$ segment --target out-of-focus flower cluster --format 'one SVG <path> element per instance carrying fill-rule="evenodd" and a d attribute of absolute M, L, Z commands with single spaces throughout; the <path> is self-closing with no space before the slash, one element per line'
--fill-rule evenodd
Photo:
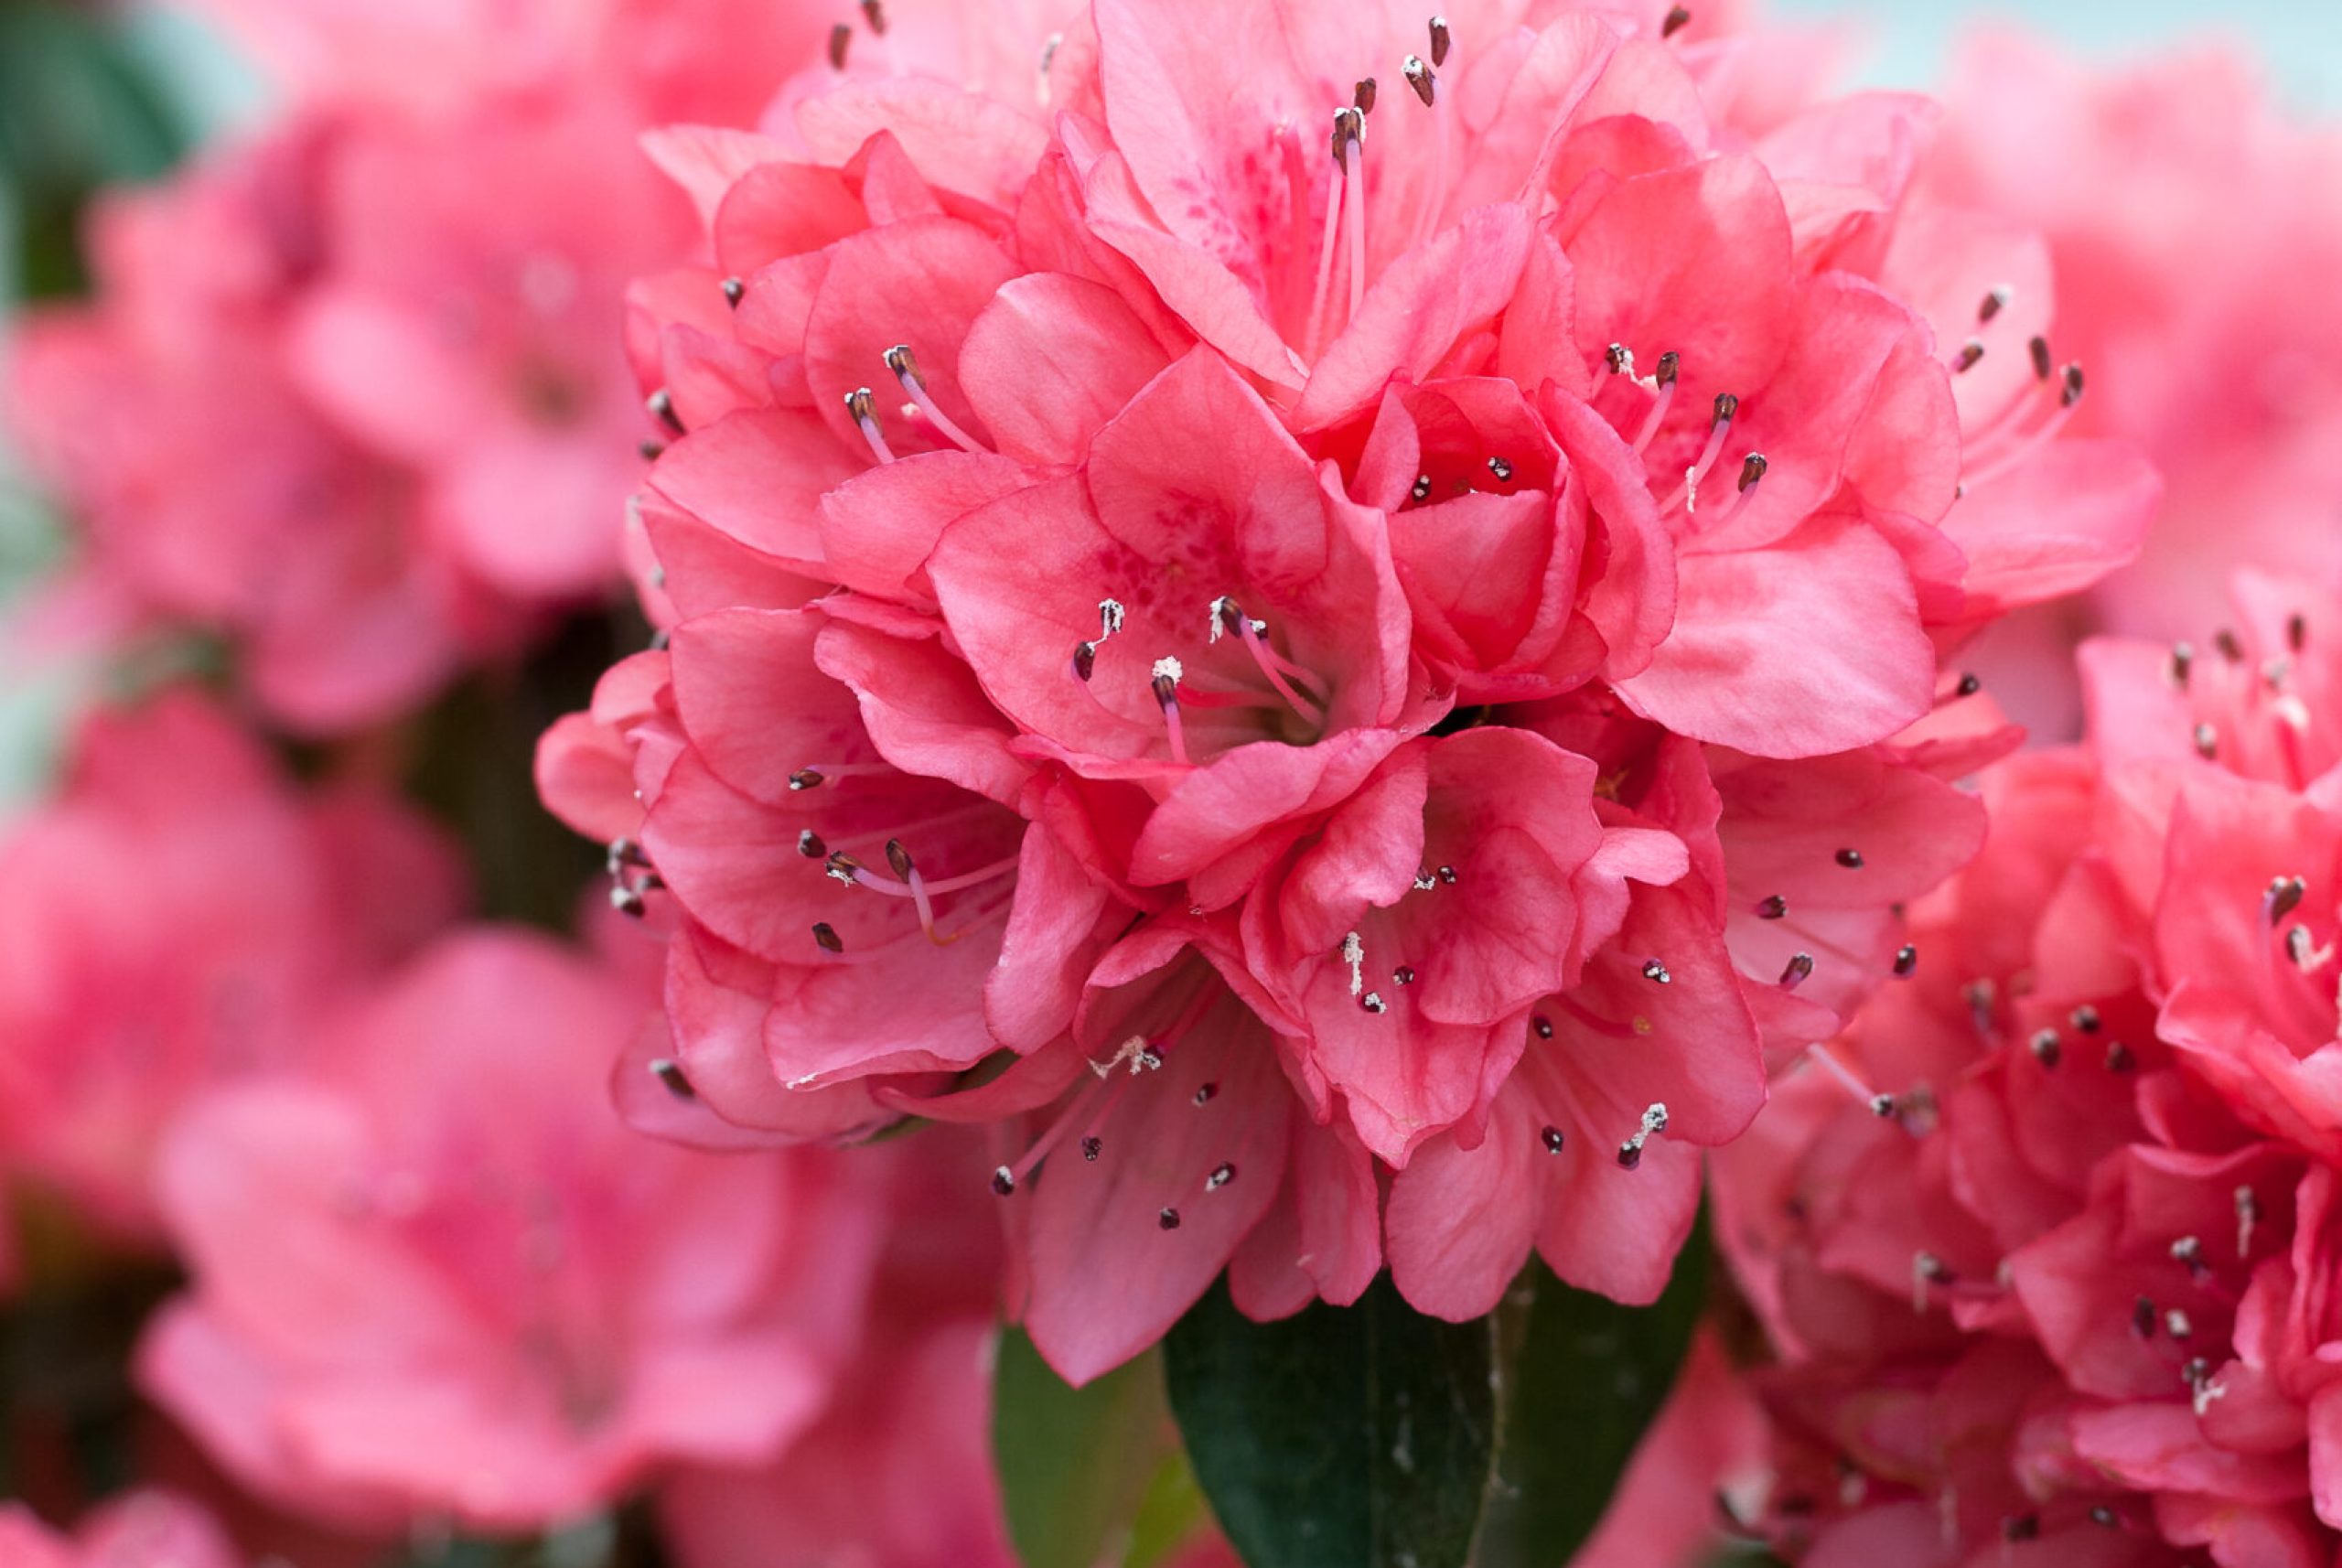
<path fill-rule="evenodd" d="M 619 665 L 539 757 L 547 800 L 613 851 L 613 900 L 669 931 L 669 1049 L 645 1064 L 735 1132 L 850 1136 L 911 1114 L 991 1123 L 1035 1341 L 1069 1377 L 1090 1378 L 1155 1340 L 1222 1271 L 1257 1317 L 1354 1298 L 1385 1263 L 1419 1309 L 1460 1319 L 1489 1311 L 1533 1245 L 1565 1279 L 1631 1301 L 1656 1295 L 1699 1201 L 1699 1150 L 1739 1134 L 1764 1099 L 1765 1051 L 1806 1044 L 1906 963 L 1895 913 L 1975 852 L 1982 812 L 1951 781 L 2016 742 L 1940 652 L 2008 607 L 2086 585 L 2135 548 L 2157 486 L 2133 449 L 2062 436 L 2088 383 L 2046 337 L 2055 305 L 2039 240 L 2017 225 L 1920 197 L 1910 181 L 1931 115 L 1922 100 L 1869 95 L 1781 113 L 1737 89 L 1764 49 L 1711 26 L 1578 6 L 1274 9 L 1105 1 L 1011 48 L 963 55 L 916 18 L 798 77 L 753 137 L 679 129 L 653 144 L 708 218 L 714 261 L 639 286 L 629 339 L 646 392 L 684 433 L 657 461 L 639 503 L 644 591 L 665 642 Z"/>

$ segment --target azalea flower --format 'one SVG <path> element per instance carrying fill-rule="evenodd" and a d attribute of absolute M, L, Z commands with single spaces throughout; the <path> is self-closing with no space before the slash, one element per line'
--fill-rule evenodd
<path fill-rule="evenodd" d="M 14 893 L 0 914 L 0 1169 L 67 1200 L 82 1219 L 125 1241 L 156 1242 L 155 1147 L 188 1100 L 215 1086 L 285 1069 L 311 1057 L 318 1021 L 348 987 L 370 983 L 418 946 L 461 906 L 462 877 L 441 837 L 372 787 L 348 784 L 301 793 L 224 712 L 191 692 L 177 690 L 124 711 L 98 711 L 82 724 L 58 797 L 13 823 L 0 842 L 0 872 Z"/>
<path fill-rule="evenodd" d="M 876 1240 L 874 1197 L 818 1150 L 724 1157 L 647 1142 L 609 1115 L 606 1074 L 641 1011 L 630 987 L 543 939 L 489 929 L 448 937 L 336 1018 L 304 1072 L 222 1090 L 186 1111 L 163 1148 L 158 1182 L 166 1220 L 194 1282 L 149 1325 L 136 1359 L 141 1386 L 238 1479 L 274 1503 L 349 1528 L 396 1528 L 430 1516 L 488 1530 L 532 1530 L 595 1510 L 659 1467 L 689 1461 L 747 1466 L 774 1455 L 814 1421 L 854 1341 Z"/>
<path fill-rule="evenodd" d="M 1143 1348 L 1227 1266 L 1240 1305 L 1262 1317 L 1356 1296 L 1386 1262 L 1418 1307 L 1458 1318 L 1488 1311 L 1533 1245 L 1568 1279 L 1636 1301 L 1656 1294 L 1698 1204 L 1698 1150 L 1739 1134 L 1764 1099 L 1766 1072 L 1904 966 L 1894 911 L 1974 853 L 1982 823 L 1952 780 L 2016 741 L 1939 651 L 2005 608 L 2090 581 L 2133 548 L 2156 485 L 2133 453 L 2061 440 L 2085 374 L 2031 347 L 2051 301 L 1999 286 L 2031 252 L 2021 231 L 1909 197 L 1923 105 L 1862 99 L 1789 117 L 1752 145 L 1729 119 L 1731 41 L 1590 10 L 1476 8 L 1442 18 L 1105 0 L 1046 20 L 1005 8 L 987 49 L 906 17 L 792 78 L 754 136 L 679 126 L 650 144 L 708 218 L 715 263 L 638 283 L 628 338 L 645 388 L 682 426 L 638 499 L 635 562 L 661 646 L 621 663 L 540 748 L 539 783 L 558 814 L 611 846 L 613 903 L 666 930 L 672 1081 L 737 1131 L 844 1137 L 908 1114 L 993 1124 L 1024 1316 L 1044 1355 L 1079 1381 Z"/>
<path fill-rule="evenodd" d="M 2094 725 L 2090 751 L 2038 753 L 1997 768 L 1987 788 L 1994 836 L 1982 857 L 1912 917 L 1930 967 L 1875 999 L 1784 1089 L 1754 1134 L 1717 1157 L 1719 1237 L 1788 1365 L 1767 1380 L 1787 1460 L 1765 1523 L 1784 1538 L 1814 1542 L 1807 1562 L 1997 1563 L 2014 1543 L 2137 1562 L 2325 1563 L 2342 1539 L 2327 1394 L 2337 1123 L 2324 1079 L 2337 1028 L 2333 934 L 2332 658 L 2315 633 L 2335 618 L 2331 596 L 2247 573 L 2235 585 L 2240 630 L 2217 632 L 2206 650 L 2098 641 L 2082 654 Z"/>
<path fill-rule="evenodd" d="M 2057 344 L 2098 371 L 2075 429 L 2136 440 L 2154 454 L 2170 497 L 2139 561 L 2075 604 L 2019 618 L 1981 656 L 1995 685 L 2053 734 L 2079 733 L 2081 713 L 2068 650 L 2096 630 L 2159 639 L 2197 634 L 2225 613 L 2224 586 L 2236 562 L 2326 583 L 2342 565 L 2330 521 L 2342 505 L 2331 462 L 2342 370 L 2342 319 L 2304 305 L 2285 280 L 2342 263 L 2342 215 L 2302 192 L 2330 188 L 2342 170 L 2342 136 L 2287 110 L 2260 70 L 2232 50 L 2207 45 L 2156 55 L 2123 70 L 2084 66 L 2035 38 L 1989 30 L 1961 49 L 1950 72 L 1942 132 L 1919 178 L 1945 199 L 1999 210 L 2038 229 L 2058 284 Z M 2208 403 L 2187 389 L 2211 365 L 2229 390 Z M 2241 246 L 2225 238 L 2242 231 L 2260 238 Z"/>

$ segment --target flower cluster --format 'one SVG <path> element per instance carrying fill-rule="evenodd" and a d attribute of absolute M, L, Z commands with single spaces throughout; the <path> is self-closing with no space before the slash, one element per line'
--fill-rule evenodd
<path fill-rule="evenodd" d="M 1564 1278 L 1628 1300 L 1655 1295 L 1698 1205 L 1699 1150 L 1738 1135 L 1765 1098 L 1765 1052 L 1825 1037 L 1861 995 L 1918 962 L 1894 915 L 1976 851 L 1982 811 L 1950 783 L 2016 741 L 1939 651 L 2006 608 L 2086 585 L 2134 549 L 2157 486 L 2127 446 L 2060 438 L 2086 379 L 2051 353 L 2049 283 L 2025 234 L 1908 191 L 1927 106 L 1892 96 L 1827 102 L 1756 130 L 1735 116 L 1735 42 L 1705 27 L 1557 5 L 1363 21 L 1323 8 L 1103 0 L 1028 46 L 959 56 L 912 19 L 793 81 L 752 137 L 677 130 L 654 147 L 708 216 L 714 263 L 638 285 L 629 341 L 649 393 L 687 432 L 659 458 L 637 508 L 659 646 L 619 665 L 539 752 L 547 802 L 611 850 L 613 903 L 671 931 L 661 1082 L 734 1130 L 849 1137 L 909 1114 L 991 1123 L 1035 1341 L 1077 1381 L 1150 1344 L 1221 1271 L 1255 1316 L 1354 1298 L 1385 1263 L 1419 1309 L 1457 1318 L 1486 1313 L 1534 1246 Z"/>
<path fill-rule="evenodd" d="M 478 16 L 359 6 L 284 8 L 221 0 L 218 9 L 305 61 L 302 100 L 284 122 L 156 189 L 106 195 L 89 235 L 96 299 L 28 312 L 10 353 L 9 420 L 35 468 L 79 513 L 79 570 L 24 638 L 113 641 L 152 627 L 197 628 L 229 640 L 249 688 L 274 720 L 307 732 L 345 732 L 414 707 L 467 662 L 506 656 L 561 607 L 593 599 L 618 575 L 618 508 L 659 429 L 627 378 L 619 340 L 624 284 L 689 252 L 689 208 L 636 154 L 633 136 L 681 111 L 747 119 L 757 105 L 742 79 L 778 77 L 807 25 L 784 5 L 617 6 L 589 27 L 581 6 L 478 7 Z"/>
<path fill-rule="evenodd" d="M 2237 621 L 2203 649 L 2096 641 L 2082 650 L 2092 730 L 2087 750 L 2036 752 L 1997 769 L 1986 790 L 1995 834 L 1983 857 L 1912 918 L 1938 963 L 1874 1003 L 1779 1095 L 1758 1131 L 1715 1163 L 1720 1239 L 1787 1363 L 1767 1383 L 1784 1436 L 1768 1523 L 1788 1539 L 1814 1541 L 1808 1563 L 2078 1562 L 2290 1564 L 2329 1562 L 2342 1535 L 2333 1390 L 2336 1195 L 2342 1149 L 2331 1065 L 2337 1048 L 2336 877 L 2342 875 L 2342 807 L 2333 789 L 2342 749 L 2342 607 L 2329 591 L 2248 572 L 2235 585 Z"/>

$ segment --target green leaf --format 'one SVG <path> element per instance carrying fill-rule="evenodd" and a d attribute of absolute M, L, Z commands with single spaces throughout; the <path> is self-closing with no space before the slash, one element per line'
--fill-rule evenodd
<path fill-rule="evenodd" d="M 1649 1307 L 1628 1307 L 1563 1283 L 1534 1258 L 1522 1282 L 1533 1293 L 1509 1380 L 1498 1503 L 1491 1509 L 1481 1563 L 1488 1568 L 1558 1568 L 1570 1559 L 1597 1526 L 1646 1428 L 1662 1407 L 1686 1355 L 1705 1299 L 1709 1251 L 1704 1219 L 1683 1248 L 1666 1292 Z"/>
<path fill-rule="evenodd" d="M 1133 1520 L 1170 1446 L 1157 1359 L 1150 1354 L 1076 1390 L 1066 1384 L 1043 1360 L 1026 1335 L 1014 1327 L 1002 1330 L 998 1349 L 992 1436 L 1010 1534 L 1026 1568 L 1086 1568 L 1123 1558 L 1133 1540 Z"/>
<path fill-rule="evenodd" d="M 1241 1316 L 1219 1284 L 1174 1326 L 1165 1342 L 1166 1385 L 1194 1468 L 1227 1536 L 1251 1568 L 1462 1568 L 1489 1490 L 1496 1428 L 1493 1321 L 1455 1325 L 1415 1314 L 1384 1278 L 1350 1309 L 1316 1305 L 1284 1322 L 1258 1325 Z"/>

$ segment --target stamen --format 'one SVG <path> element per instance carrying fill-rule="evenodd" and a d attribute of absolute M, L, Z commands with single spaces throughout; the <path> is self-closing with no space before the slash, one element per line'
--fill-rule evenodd
<path fill-rule="evenodd" d="M 1645 1145 L 1650 1138 L 1665 1133 L 1669 1119 L 1667 1108 L 1663 1102 L 1654 1102 L 1643 1113 L 1638 1130 L 1618 1147 L 1617 1158 L 1620 1167 L 1630 1171 L 1638 1168 Z"/>
<path fill-rule="evenodd" d="M 1915 945 L 1907 943 L 1898 949 L 1893 961 L 1892 974 L 1898 979 L 1908 978 L 1916 970 L 1918 954 Z"/>
<path fill-rule="evenodd" d="M 671 395 L 666 388 L 661 387 L 651 393 L 646 400 L 646 407 L 650 415 L 672 434 L 679 436 L 687 433 L 685 428 L 674 406 Z"/>
<path fill-rule="evenodd" d="M 2200 757 L 2208 761 L 2216 758 L 2218 748 L 2218 734 L 2215 726 L 2207 721 L 2195 725 L 2192 736 L 2194 746 Z"/>
<path fill-rule="evenodd" d="M 1842 848 L 1835 852 L 1834 858 L 1837 865 L 1846 869 L 1862 869 L 1864 864 L 1864 857 L 1858 850 L 1850 847 Z"/>
<path fill-rule="evenodd" d="M 1205 1187 L 1206 1191 L 1215 1191 L 1231 1182 L 1237 1174 L 1237 1168 L 1233 1163 L 1221 1163 L 1206 1178 Z"/>
<path fill-rule="evenodd" d="M 1208 1081 L 1198 1088 L 1192 1098 L 1192 1103 L 1198 1108 L 1208 1104 L 1217 1094 L 1217 1083 Z"/>
<path fill-rule="evenodd" d="M 1449 26 L 1444 17 L 1434 14 L 1428 21 L 1429 44 L 1431 64 L 1434 67 L 1445 67 L 1452 42 Z"/>
<path fill-rule="evenodd" d="M 1354 107 L 1337 112 L 1338 123 L 1347 116 L 1348 134 L 1345 139 L 1338 130 L 1338 159 L 1341 168 L 1344 191 L 1341 214 L 1348 271 L 1348 309 L 1344 324 L 1356 319 L 1361 310 L 1367 285 L 1366 186 L 1363 166 L 1364 115 Z"/>
<path fill-rule="evenodd" d="M 1370 114 L 1377 102 L 1377 81 L 1370 77 L 1359 81 L 1356 83 L 1354 94 L 1354 105 L 1361 114 Z"/>
<path fill-rule="evenodd" d="M 2170 683 L 2183 690 L 2187 687 L 2194 657 L 2193 646 L 2184 640 L 2175 644 L 2172 650 L 2167 673 Z"/>
<path fill-rule="evenodd" d="M 1178 1230 L 1181 1222 L 1180 1215 L 1176 1208 L 1166 1207 L 1158 1211 L 1158 1228 L 1166 1231 Z"/>
<path fill-rule="evenodd" d="M 1661 985 L 1671 983 L 1671 975 L 1660 960 L 1655 958 L 1647 961 L 1641 972 L 1645 978 Z"/>
<path fill-rule="evenodd" d="M 1645 452 L 1661 427 L 1671 407 L 1680 381 L 1680 353 L 1671 350 L 1661 354 L 1652 379 L 1657 393 L 1633 444 L 1638 456 Z"/>
<path fill-rule="evenodd" d="M 1501 483 L 1509 483 L 1513 478 L 1515 470 L 1512 464 L 1507 459 L 1501 456 L 1492 456 L 1488 461 L 1488 467 L 1495 478 Z"/>
<path fill-rule="evenodd" d="M 936 404 L 919 373 L 911 349 L 906 344 L 897 344 L 886 351 L 884 360 L 913 403 L 944 436 L 967 452 L 989 453 L 990 449 L 976 441 Z"/>
<path fill-rule="evenodd" d="M 1728 527 L 1753 499 L 1757 486 L 1765 477 L 1769 466 L 1763 453 L 1750 452 L 1745 458 L 1739 473 L 1735 496 L 1722 516 L 1707 526 L 1710 530 L 1720 531 Z"/>
<path fill-rule="evenodd" d="M 842 72 L 846 69 L 848 51 L 853 34 L 850 24 L 841 22 L 832 27 L 828 41 L 828 59 L 833 70 Z"/>
<path fill-rule="evenodd" d="M 2046 337 L 2036 335 L 2028 341 L 2028 349 L 2033 369 L 2037 379 L 2047 382 L 2054 371 L 2050 346 Z"/>
<path fill-rule="evenodd" d="M 1951 363 L 1951 369 L 1954 374 L 1966 372 L 1981 360 L 1985 352 L 1985 346 L 1982 339 L 1971 338 L 1965 342 L 1956 354 Z"/>
<path fill-rule="evenodd" d="M 1087 683 L 1094 674 L 1097 643 L 1090 640 L 1077 641 L 1071 660 L 1071 669 L 1078 679 Z"/>
<path fill-rule="evenodd" d="M 648 1065 L 650 1072 L 673 1097 L 680 1101 L 689 1101 L 696 1099 L 696 1092 L 681 1065 L 671 1058 L 653 1058 Z"/>
<path fill-rule="evenodd" d="M 2062 1058 L 2062 1042 L 2057 1031 L 2048 1027 L 2036 1032 L 2028 1040 L 2028 1048 L 2036 1059 L 2047 1069 L 2055 1069 Z"/>
<path fill-rule="evenodd" d="M 1738 399 L 1732 393 L 1719 393 L 1714 402 L 1710 433 L 1706 443 L 1697 460 L 1686 471 L 1682 484 L 1660 509 L 1663 516 L 1681 507 L 1689 513 L 1696 510 L 1698 487 L 1713 467 L 1720 456 L 1737 410 Z"/>
<path fill-rule="evenodd" d="M 1541 1040 L 1552 1040 L 1554 1036 L 1554 1027 L 1549 1017 L 1542 1014 L 1531 1016 L 1531 1030 Z"/>
<path fill-rule="evenodd" d="M 843 954 L 845 950 L 843 942 L 833 927 L 826 922 L 815 922 L 811 929 L 816 944 L 823 950 L 834 954 Z"/>
<path fill-rule="evenodd" d="M 880 0 L 860 0 L 861 9 L 870 28 L 874 35 L 883 37 L 887 33 L 887 20 Z"/>
<path fill-rule="evenodd" d="M 1165 718 L 1172 760 L 1183 766 L 1190 761 L 1186 743 L 1178 699 L 1178 684 L 1185 671 L 1176 657 L 1166 656 L 1156 660 L 1153 668 L 1151 686 Z"/>
<path fill-rule="evenodd" d="M 1972 672 L 1962 672 L 1954 689 L 1958 697 L 1964 698 L 1972 696 L 1982 690 L 1982 684 L 1981 677 Z"/>
<path fill-rule="evenodd" d="M 2069 1015 L 2069 1023 L 2079 1031 L 2089 1034 L 2096 1034 L 2102 1026 L 2100 1015 L 2093 1004 L 2084 1004 L 2076 1007 Z"/>
<path fill-rule="evenodd" d="M 1094 1162 L 1099 1158 L 1102 1149 L 1102 1139 L 1095 1135 L 1085 1135 L 1080 1142 L 1080 1147 L 1085 1162 Z"/>
<path fill-rule="evenodd" d="M 2129 1074 L 2135 1067 L 2135 1058 L 2130 1047 L 2120 1040 L 2109 1043 L 2105 1056 L 2104 1064 L 2108 1071 L 2119 1075 Z"/>
<path fill-rule="evenodd" d="M 746 282 L 737 276 L 729 276 L 721 281 L 720 289 L 728 306 L 736 308 L 745 296 Z"/>
<path fill-rule="evenodd" d="M 2008 285 L 1996 285 L 1987 293 L 1979 307 L 1977 318 L 1980 324 L 1989 324 L 2007 306 L 2013 296 L 2013 290 Z"/>
<path fill-rule="evenodd" d="M 1663 40 L 1671 38 L 1692 20 L 1692 15 L 1689 9 L 1679 4 L 1670 8 L 1662 22 L 1660 35 Z"/>
<path fill-rule="evenodd" d="M 2148 1297 L 2142 1295 L 2134 1301 L 2131 1320 L 2132 1331 L 2142 1339 L 2152 1339 L 2157 1331 L 2159 1317 L 2155 1304 Z"/>
<path fill-rule="evenodd" d="M 1788 961 L 1778 983 L 1783 990 L 1793 990 L 1812 974 L 1814 967 L 1814 960 L 1809 952 L 1800 951 L 1796 953 Z"/>
<path fill-rule="evenodd" d="M 844 396 L 850 415 L 880 464 L 891 464 L 896 458 L 885 437 L 875 413 L 875 400 L 869 388 L 861 386 Z"/>
<path fill-rule="evenodd" d="M 2079 362 L 2072 362 L 2064 367 L 2060 394 L 2060 407 L 2069 409 L 2080 401 L 2084 391 L 2084 373 Z"/>
<path fill-rule="evenodd" d="M 2305 879 L 2298 875 L 2280 875 L 2272 880 L 2263 897 L 2262 910 L 2263 919 L 2272 928 L 2303 902 L 2306 890 Z"/>
<path fill-rule="evenodd" d="M 2294 612 L 2288 617 L 2285 631 L 2288 647 L 2294 653 L 2299 654 L 2304 648 L 2306 636 L 2306 622 L 2304 614 Z"/>
<path fill-rule="evenodd" d="M 1764 898 L 1756 908 L 1756 913 L 1760 919 L 1776 920 L 1783 918 L 1789 913 L 1789 904 L 1783 896 L 1776 894 Z"/>
<path fill-rule="evenodd" d="M 1899 1106 L 1896 1097 L 1874 1089 L 1836 1057 L 1824 1044 L 1815 1044 L 1807 1048 L 1807 1056 L 1845 1090 L 1854 1101 L 1880 1118 L 1892 1116 Z"/>
<path fill-rule="evenodd" d="M 1542 1130 L 1541 1135 L 1543 1145 L 1549 1154 L 1558 1155 L 1563 1153 L 1565 1145 L 1564 1136 L 1561 1130 L 1552 1125 L 1546 1125 Z"/>
<path fill-rule="evenodd" d="M 1953 1277 L 1951 1271 L 1937 1257 L 1925 1250 L 1914 1253 L 1913 1268 L 1914 1314 L 1924 1315 L 1928 1310 L 1929 1286 L 1951 1283 Z"/>

